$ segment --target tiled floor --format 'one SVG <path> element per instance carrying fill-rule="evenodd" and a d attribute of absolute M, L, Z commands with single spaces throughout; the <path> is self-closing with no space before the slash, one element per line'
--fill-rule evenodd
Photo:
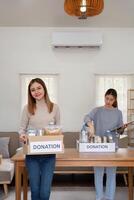
<path fill-rule="evenodd" d="M 95 200 L 95 196 L 94 181 L 93 175 L 56 175 L 58 176 L 54 176 L 53 185 L 52 189 L 51 196 L 50 200 Z M 125 185 L 124 180 L 122 175 L 118 175 L 117 178 L 117 186 L 116 199 L 114 200 L 128 200 L 127 187 L 125 187 Z M 15 196 L 14 187 L 13 188 L 14 182 L 9 188 L 9 193 L 8 198 L 4 199 L 7 200 L 15 200 Z M 1 185 L 0 186 L 0 200 L 4 200 L 3 195 L 3 189 Z M 31 200 L 30 196 L 30 192 L 29 190 L 28 196 L 28 200 Z M 104 179 L 105 181 L 105 176 Z"/>
<path fill-rule="evenodd" d="M 73 187 L 52 187 L 51 197 L 50 200 L 95 200 L 95 192 L 94 187 L 75 187 L 71 186 Z M 116 199 L 114 200 L 126 200 L 128 199 L 127 192 L 127 187 L 117 187 L 116 195 Z M 14 188 L 9 188 L 9 193 L 8 198 L 5 199 L 7 200 L 15 200 L 15 195 Z M 31 200 L 30 195 L 30 190 L 28 193 L 28 200 Z M 0 200 L 4 200 L 4 198 L 0 198 Z"/>

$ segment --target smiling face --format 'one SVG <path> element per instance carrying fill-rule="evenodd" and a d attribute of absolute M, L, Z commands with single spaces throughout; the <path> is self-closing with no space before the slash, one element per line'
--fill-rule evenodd
<path fill-rule="evenodd" d="M 109 94 L 111 95 L 106 95 L 105 98 L 105 107 L 108 108 L 112 108 L 114 103 L 116 100 L 116 99 L 113 95 Z"/>
<path fill-rule="evenodd" d="M 34 99 L 36 100 L 40 100 L 44 98 L 45 92 L 43 86 L 39 83 L 35 82 L 31 85 L 30 90 L 31 94 Z"/>

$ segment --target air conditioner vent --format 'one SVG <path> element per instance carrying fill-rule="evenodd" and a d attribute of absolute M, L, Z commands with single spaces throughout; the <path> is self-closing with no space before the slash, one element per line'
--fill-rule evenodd
<path fill-rule="evenodd" d="M 52 46 L 57 47 L 80 47 L 78 48 L 85 47 L 100 47 L 102 44 L 102 34 L 97 32 L 78 32 L 74 31 L 76 32 L 53 32 L 52 37 Z"/>

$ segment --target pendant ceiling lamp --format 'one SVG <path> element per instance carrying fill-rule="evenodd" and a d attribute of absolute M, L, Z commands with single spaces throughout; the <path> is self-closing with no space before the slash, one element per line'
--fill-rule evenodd
<path fill-rule="evenodd" d="M 90 16 L 94 16 L 99 14 L 103 11 L 104 5 L 104 1 L 102 0 L 65 0 L 64 5 L 64 9 L 67 14 L 73 16 L 78 16 L 80 20 L 81 19 L 85 19 Z"/>

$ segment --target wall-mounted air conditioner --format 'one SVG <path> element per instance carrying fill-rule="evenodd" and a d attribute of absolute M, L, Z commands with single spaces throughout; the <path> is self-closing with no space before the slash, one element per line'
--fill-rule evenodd
<path fill-rule="evenodd" d="M 99 32 L 95 31 L 89 32 L 90 31 L 80 32 L 75 31 L 73 32 L 53 32 L 52 35 L 52 46 L 57 47 L 99 47 L 101 46 L 103 41 L 102 40 L 102 34 Z"/>

